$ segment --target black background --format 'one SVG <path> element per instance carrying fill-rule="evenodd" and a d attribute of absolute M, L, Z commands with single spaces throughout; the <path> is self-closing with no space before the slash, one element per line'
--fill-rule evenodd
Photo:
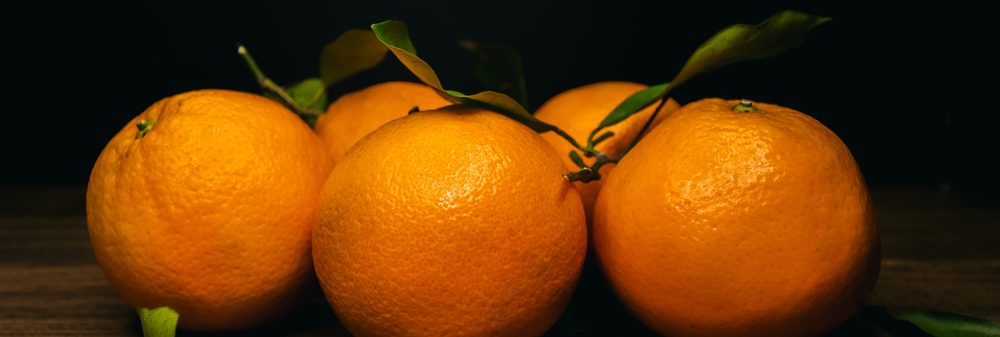
<path fill-rule="evenodd" d="M 5 66 L 12 89 L 6 89 L 0 135 L 6 158 L 0 186 L 31 185 L 85 185 L 92 165 L 106 142 L 132 117 L 160 98 L 193 89 L 216 88 L 258 91 L 252 76 L 236 53 L 236 43 L 245 43 L 267 75 L 284 85 L 318 74 L 318 58 L 322 47 L 348 28 L 362 28 L 385 19 L 405 19 L 420 55 L 436 68 L 446 87 L 467 92 L 478 90 L 471 69 L 471 57 L 455 44 L 460 39 L 511 45 L 524 57 L 530 104 L 533 109 L 558 92 L 597 81 L 626 80 L 649 84 L 669 81 L 693 49 L 716 31 L 732 23 L 755 23 L 784 8 L 834 17 L 834 22 L 817 29 L 804 46 L 772 59 L 742 63 L 697 78 L 673 93 L 682 103 L 705 97 L 746 98 L 788 106 L 812 115 L 840 135 L 854 153 L 870 185 L 916 185 L 941 186 L 989 197 L 997 195 L 998 180 L 995 83 L 989 11 L 956 3 L 930 5 L 833 2 L 771 2 L 755 4 L 715 2 L 647 3 L 626 1 L 582 2 L 457 2 L 428 4 L 417 1 L 367 1 L 245 3 L 168 1 L 115 4 L 37 4 L 4 10 Z M 391 56 L 376 69 L 335 85 L 332 96 L 386 80 L 416 80 Z"/>

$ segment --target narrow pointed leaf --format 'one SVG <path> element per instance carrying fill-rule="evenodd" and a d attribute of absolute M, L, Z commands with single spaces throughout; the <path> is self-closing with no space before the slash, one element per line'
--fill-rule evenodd
<path fill-rule="evenodd" d="M 580 156 L 574 149 L 569 152 L 569 156 L 575 165 L 576 164 L 580 169 L 587 167 L 587 166 L 583 160 Z"/>
<path fill-rule="evenodd" d="M 437 75 L 427 63 L 416 55 L 416 50 L 408 35 L 408 30 L 404 22 L 390 20 L 372 25 L 372 29 L 379 40 L 386 45 L 396 58 L 424 83 L 432 87 L 441 95 L 452 102 L 476 106 L 496 111 L 520 122 L 537 132 L 552 131 L 554 127 L 539 120 L 530 114 L 524 107 L 511 97 L 501 93 L 492 91 L 486 91 L 471 95 L 466 95 L 457 91 L 444 89 Z"/>
<path fill-rule="evenodd" d="M 630 96 L 616 107 L 600 124 L 598 127 L 600 129 L 617 124 L 664 96 L 669 89 L 671 83 L 665 83 L 651 86 Z"/>
<path fill-rule="evenodd" d="M 937 337 L 995 337 L 1000 336 L 1000 324 L 991 321 L 976 317 L 957 313 L 943 312 L 920 311 L 899 315 L 898 319 L 909 321 L 928 333 Z"/>
<path fill-rule="evenodd" d="M 144 337 L 175 337 L 176 327 L 179 318 L 179 314 L 170 307 L 159 307 L 154 309 L 144 308 L 138 308 L 137 310 L 140 320 Z"/>
<path fill-rule="evenodd" d="M 359 72 L 375 67 L 384 59 L 388 49 L 377 39 L 371 30 L 352 29 L 345 32 L 332 42 L 325 46 L 321 54 L 320 63 L 320 76 L 323 85 L 327 87 Z"/>
<path fill-rule="evenodd" d="M 474 55 L 474 70 L 479 83 L 487 90 L 503 93 L 513 98 L 523 106 L 527 106 L 527 95 L 525 82 L 523 74 L 523 64 L 521 56 L 512 47 L 501 45 L 483 44 L 468 40 L 458 42 L 460 46 Z"/>
<path fill-rule="evenodd" d="M 608 139 L 614 135 L 614 133 L 610 131 L 608 131 L 599 136 L 595 138 L 593 142 L 593 146 L 595 146 L 607 139 Z"/>
<path fill-rule="evenodd" d="M 600 123 L 594 134 L 601 129 L 618 123 L 665 96 L 673 89 L 696 75 L 730 64 L 746 60 L 759 59 L 777 55 L 802 43 L 810 29 L 830 21 L 828 17 L 815 16 L 795 11 L 783 11 L 773 15 L 758 25 L 739 24 L 728 27 L 717 33 L 697 48 L 681 70 L 669 83 L 654 86 L 634 94 L 619 105 Z"/>

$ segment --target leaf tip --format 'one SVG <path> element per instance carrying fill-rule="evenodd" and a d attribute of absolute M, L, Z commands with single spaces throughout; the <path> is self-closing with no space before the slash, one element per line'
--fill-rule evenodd
<path fill-rule="evenodd" d="M 809 28 L 813 28 L 824 24 L 833 21 L 832 17 L 824 16 L 814 15 L 807 13 L 794 10 L 785 10 L 774 15 L 771 17 L 777 17 L 796 18 L 800 20 L 811 20 L 811 25 L 809 25 Z"/>
<path fill-rule="evenodd" d="M 812 26 L 813 27 L 819 26 L 833 21 L 833 17 L 822 16 L 818 16 Z"/>
<path fill-rule="evenodd" d="M 401 27 L 405 29 L 406 26 L 404 22 L 400 20 L 394 20 L 390 19 L 388 20 L 384 20 L 380 22 L 371 25 L 372 30 L 376 31 L 376 32 L 380 29 L 397 27 Z"/>

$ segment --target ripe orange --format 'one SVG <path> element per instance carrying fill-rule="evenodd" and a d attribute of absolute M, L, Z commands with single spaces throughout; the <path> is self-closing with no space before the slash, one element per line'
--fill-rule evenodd
<path fill-rule="evenodd" d="M 619 104 L 633 94 L 648 87 L 641 84 L 629 82 L 610 81 L 595 83 L 575 88 L 556 95 L 540 107 L 534 115 L 541 120 L 557 126 L 579 142 L 584 142 L 592 130 Z M 624 121 L 604 130 L 613 132 L 614 136 L 598 144 L 595 149 L 615 157 L 623 151 L 642 128 L 657 106 L 653 105 L 642 110 Z M 567 168 L 573 171 L 580 170 L 569 157 L 568 153 L 575 148 L 564 139 L 553 132 L 547 132 L 542 135 L 561 157 Z M 591 220 L 593 206 L 603 183 L 601 179 L 587 183 L 575 183 L 581 195 L 588 219 Z M 653 122 L 653 127 L 673 111 L 680 107 L 676 100 L 670 99 L 663 106 Z M 615 164 L 603 165 L 600 172 L 603 176 L 610 173 Z M 586 164 L 592 165 L 595 159 L 585 157 L 580 153 Z"/>
<path fill-rule="evenodd" d="M 314 130 L 324 140 L 333 156 L 335 162 L 339 162 L 346 152 L 361 138 L 389 121 L 405 116 L 412 108 L 417 107 L 422 110 L 432 110 L 452 104 L 440 96 L 430 86 L 409 82 L 395 81 L 377 84 L 356 92 L 343 95 L 329 105 L 326 112 L 317 119 Z"/>
<path fill-rule="evenodd" d="M 321 194 L 318 223 L 313 234 L 314 261 L 321 285 L 336 314 L 351 333 L 357 336 L 538 336 L 544 333 L 564 311 L 578 278 L 586 250 L 586 229 L 582 206 L 577 191 L 561 176 L 567 171 L 551 148 L 535 132 L 512 120 L 493 112 L 463 107 L 415 113 L 389 123 L 362 139 L 334 169 Z"/>
<path fill-rule="evenodd" d="M 819 336 L 845 320 L 863 301 L 872 288 L 879 268 L 879 239 L 867 190 L 855 161 L 841 139 L 817 121 L 797 111 L 770 104 L 756 103 L 757 112 L 740 112 L 733 109 L 740 102 L 708 99 L 689 104 L 672 114 L 642 140 L 608 177 L 595 206 L 594 249 L 614 291 L 639 319 L 659 333 L 671 336 Z"/>
<path fill-rule="evenodd" d="M 279 104 L 253 94 L 221 90 L 198 90 L 177 95 L 158 101 L 120 130 L 106 146 L 92 170 L 87 191 L 87 222 L 95 255 L 112 286 L 130 304 L 137 307 L 170 306 L 180 313 L 179 327 L 194 330 L 235 330 L 257 325 L 280 315 L 295 304 L 313 281 L 310 253 L 310 232 L 315 220 L 316 199 L 333 163 L 322 142 L 299 118 Z"/>

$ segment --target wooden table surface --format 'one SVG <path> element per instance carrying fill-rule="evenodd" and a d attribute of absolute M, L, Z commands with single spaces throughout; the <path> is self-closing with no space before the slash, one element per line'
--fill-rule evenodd
<path fill-rule="evenodd" d="M 22 188 L 0 188 L 0 336 L 141 336 L 136 315 L 111 289 L 97 265 L 87 236 L 83 187 L 26 187 Z M 883 263 L 877 286 L 868 301 L 869 305 L 884 306 L 894 313 L 920 309 L 929 309 L 964 312 L 1000 322 L 1000 205 L 938 188 L 883 187 L 872 189 L 883 243 Z M 609 299 L 599 294 L 589 299 L 574 299 L 568 314 L 545 336 L 633 336 L 650 334 Z M 348 336 L 322 298 L 318 295 L 286 318 L 256 330 L 231 335 L 249 336 Z M 586 293 L 601 288 L 592 271 L 587 273 L 578 293 Z M 853 320 L 832 335 L 855 335 L 858 330 Z M 197 335 L 181 332 L 181 336 Z"/>

